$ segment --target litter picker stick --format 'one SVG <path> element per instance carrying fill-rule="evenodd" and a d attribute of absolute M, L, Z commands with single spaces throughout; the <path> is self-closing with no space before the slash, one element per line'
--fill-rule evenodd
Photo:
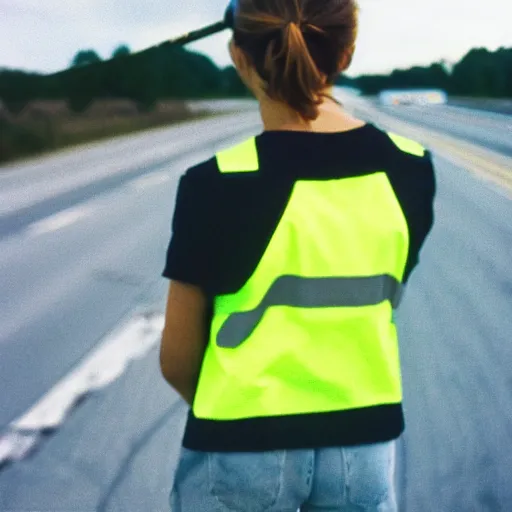
<path fill-rule="evenodd" d="M 219 22 L 212 24 L 197 30 L 195 30 L 177 37 L 171 39 L 161 44 L 171 43 L 169 44 L 184 45 L 196 41 L 215 34 L 220 32 L 228 28 L 227 24 L 223 21 L 219 21 Z"/>
<path fill-rule="evenodd" d="M 127 56 L 128 57 L 150 51 L 161 47 L 170 45 L 183 46 L 221 32 L 229 28 L 233 28 L 233 17 L 234 7 L 237 0 L 231 0 L 223 20 L 203 27 L 162 42 L 140 51 L 134 52 Z M 98 63 L 90 64 L 83 67 L 99 66 L 103 66 L 114 59 L 110 59 Z M 55 73 L 56 76 L 67 72 L 70 70 L 65 70 Z"/>
<path fill-rule="evenodd" d="M 233 29 L 234 19 L 234 14 L 237 2 L 237 0 L 230 0 L 227 8 L 225 12 L 223 20 L 215 23 L 171 39 L 167 42 L 172 44 L 183 45 L 196 41 L 220 32 L 229 28 Z"/>

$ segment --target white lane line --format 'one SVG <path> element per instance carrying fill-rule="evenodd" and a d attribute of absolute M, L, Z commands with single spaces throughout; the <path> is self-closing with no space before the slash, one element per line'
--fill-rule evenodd
<path fill-rule="evenodd" d="M 27 227 L 27 230 L 30 235 L 40 235 L 56 231 L 63 228 L 71 225 L 91 213 L 92 207 L 78 206 L 60 212 L 33 223 Z"/>
<path fill-rule="evenodd" d="M 72 207 L 33 223 L 27 227 L 28 234 L 32 236 L 36 236 L 54 232 L 71 225 L 75 223 L 79 220 L 91 214 L 92 210 L 91 206 L 79 205 L 81 206 Z M 156 172 L 137 179 L 131 182 L 130 186 L 139 191 L 168 182 L 171 178 L 167 172 Z"/>
<path fill-rule="evenodd" d="M 135 317 L 120 329 L 114 332 L 87 356 L 85 360 L 61 380 L 32 407 L 9 425 L 8 431 L 0 437 L 0 465 L 21 460 L 33 452 L 45 432 L 52 431 L 61 426 L 79 399 L 88 394 L 106 387 L 120 377 L 126 370 L 130 362 L 143 357 L 159 342 L 164 324 L 164 317 L 160 314 L 149 314 Z"/>
<path fill-rule="evenodd" d="M 153 173 L 147 176 L 144 176 L 133 181 L 130 184 L 131 187 L 137 190 L 144 190 L 153 186 L 159 185 L 166 182 L 170 181 L 171 178 L 167 172 L 159 172 L 157 173 Z"/>

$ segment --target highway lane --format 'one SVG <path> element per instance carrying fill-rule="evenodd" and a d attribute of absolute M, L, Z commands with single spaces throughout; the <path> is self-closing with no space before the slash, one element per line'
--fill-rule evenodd
<path fill-rule="evenodd" d="M 512 260 L 512 202 L 472 177 L 463 169 L 438 160 L 439 188 L 436 209 L 436 226 L 422 254 L 422 266 L 414 275 L 399 317 L 405 391 L 405 402 L 408 428 L 405 437 L 405 478 L 404 509 L 412 511 L 512 511 L 512 452 L 506 448 L 512 445 Z"/>
<path fill-rule="evenodd" d="M 511 131 L 508 119 L 512 118 L 495 114 L 465 109 L 455 109 L 451 106 L 447 115 L 444 107 L 432 106 L 419 108 L 390 107 L 383 107 L 368 99 L 361 97 L 345 97 L 340 93 L 341 101 L 346 103 L 348 110 L 354 115 L 363 119 L 370 120 L 385 130 L 397 133 L 416 140 L 435 153 L 442 155 L 456 165 L 463 165 L 467 171 L 481 179 L 498 186 L 498 190 L 512 198 L 512 169 L 509 149 L 511 144 L 508 135 Z M 499 121 L 493 126 L 495 117 Z M 478 122 L 473 121 L 478 117 Z"/>
<path fill-rule="evenodd" d="M 233 127 L 228 116 L 219 117 L 151 130 L 143 133 L 116 138 L 108 143 L 97 142 L 62 151 L 42 159 L 36 158 L 23 162 L 0 167 L 0 238 L 18 231 L 40 219 L 96 196 L 106 190 L 114 189 L 134 179 L 151 173 L 168 165 L 174 158 L 194 155 L 197 146 L 219 138 L 227 138 L 254 125 L 256 117 L 253 111 L 236 116 L 240 123 Z"/>
<path fill-rule="evenodd" d="M 376 109 L 384 113 L 405 121 L 419 124 L 423 127 L 430 128 L 437 132 L 457 137 L 482 146 L 512 158 L 512 116 L 460 107 L 446 105 L 424 106 L 426 107 L 409 106 L 391 107 L 376 105 Z"/>
<path fill-rule="evenodd" d="M 436 226 L 422 256 L 422 266 L 415 272 L 399 314 L 408 429 L 404 439 L 400 481 L 405 483 L 401 493 L 405 511 L 506 511 L 512 508 L 511 456 L 506 447 L 512 445 L 512 347 L 509 341 L 512 333 L 511 299 L 512 295 L 512 202 L 462 169 L 438 158 L 439 192 L 436 208 Z M 83 199 L 75 208 L 89 211 L 72 224 L 54 230 L 40 221 L 0 240 L 0 286 L 12 294 L 1 303 L 0 384 L 10 392 L 2 394 L 0 409 L 4 423 L 19 414 L 81 359 L 113 326 L 125 321 L 132 309 L 156 309 L 162 313 L 166 282 L 159 278 L 168 237 L 177 176 L 192 159 L 201 160 L 217 143 L 212 143 L 194 156 L 182 157 L 145 179 L 138 177 L 103 191 L 100 195 Z M 145 358 L 134 363 L 119 380 L 80 405 L 63 425 L 32 457 L 0 470 L 0 511 L 11 510 L 165 510 L 168 490 L 177 455 L 186 408 L 159 377 L 156 346 Z M 20 209 L 32 200 L 17 203 Z"/>
<path fill-rule="evenodd" d="M 448 104 L 458 107 L 470 108 L 476 110 L 481 110 L 503 114 L 512 115 L 512 100 L 481 98 L 483 99 L 457 98 L 452 98 L 454 97 L 448 99 Z"/>
<path fill-rule="evenodd" d="M 80 151 L 75 154 L 76 175 L 71 161 L 65 170 L 75 188 L 55 190 L 53 161 L 47 162 L 48 168 L 32 169 L 28 163 L 18 177 L 15 171 L 0 173 L 0 190 L 10 202 L 9 211 L 0 217 L 0 307 L 0 386 L 11 391 L 0 396 L 0 430 L 28 407 L 38 396 L 76 363 L 128 312 L 142 302 L 156 282 L 163 267 L 165 244 L 169 236 L 175 189 L 178 176 L 189 166 L 210 155 L 215 147 L 228 144 L 258 121 L 252 115 L 235 128 L 225 128 L 225 118 L 194 125 L 196 136 L 195 141 L 185 129 L 185 138 L 179 151 L 162 162 L 145 164 L 140 160 L 132 170 L 125 154 L 121 154 L 121 163 L 127 171 L 107 172 L 87 184 L 83 162 L 89 156 Z M 144 135 L 142 143 L 135 137 L 133 160 L 137 160 L 137 151 L 148 135 Z M 38 187 L 30 186 L 32 177 L 38 182 Z M 48 197 L 49 187 L 54 187 L 54 196 Z M 28 181 L 27 194 L 21 193 Z M 201 133 L 197 126 L 207 130 Z M 107 143 L 106 152 L 112 150 Z"/>

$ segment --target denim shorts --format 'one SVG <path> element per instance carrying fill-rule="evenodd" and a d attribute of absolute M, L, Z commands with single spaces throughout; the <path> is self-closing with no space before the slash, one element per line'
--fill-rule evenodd
<path fill-rule="evenodd" d="M 389 442 L 362 446 L 327 448 L 312 450 L 289 450 L 253 453 L 208 453 L 192 451 L 183 448 L 174 481 L 170 502 L 172 512 L 295 512 L 299 511 L 306 512 L 397 512 L 394 477 L 396 442 Z"/>

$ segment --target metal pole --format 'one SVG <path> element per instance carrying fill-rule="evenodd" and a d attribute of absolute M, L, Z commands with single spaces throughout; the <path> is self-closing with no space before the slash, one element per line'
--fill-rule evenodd
<path fill-rule="evenodd" d="M 194 31 L 190 32 L 169 40 L 161 44 L 171 43 L 169 44 L 184 45 L 193 42 L 212 35 L 223 31 L 228 28 L 228 27 L 224 21 L 220 21 L 210 25 Z"/>

